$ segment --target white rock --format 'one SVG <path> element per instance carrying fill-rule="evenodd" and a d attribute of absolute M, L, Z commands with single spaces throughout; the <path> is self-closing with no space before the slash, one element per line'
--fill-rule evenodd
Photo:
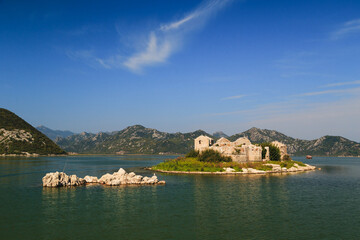
<path fill-rule="evenodd" d="M 117 173 L 120 175 L 125 175 L 126 173 L 126 171 L 122 168 L 120 168 Z"/>
<path fill-rule="evenodd" d="M 108 173 L 104 175 L 99 179 L 99 183 L 105 184 L 108 183 L 113 179 L 114 179 L 114 176 Z"/>
<path fill-rule="evenodd" d="M 297 168 L 293 166 L 294 167 L 292 167 L 286 170 L 289 172 L 294 172 L 298 171 L 298 168 Z"/>
<path fill-rule="evenodd" d="M 129 175 L 127 176 L 131 178 L 137 175 L 133 172 L 132 172 L 128 174 Z"/>
<path fill-rule="evenodd" d="M 52 187 L 71 186 L 77 186 L 85 184 L 86 182 L 84 179 L 80 178 L 79 178 L 75 175 L 73 175 L 69 176 L 62 172 L 51 172 L 53 173 L 48 173 L 42 178 L 43 186 L 48 187 Z"/>
<path fill-rule="evenodd" d="M 106 183 L 106 185 L 115 186 L 121 185 L 122 183 L 120 179 L 114 179 Z"/>
<path fill-rule="evenodd" d="M 255 169 L 251 168 L 246 169 L 248 170 L 248 173 L 265 173 L 265 171 L 261 170 L 259 170 Z"/>
<path fill-rule="evenodd" d="M 82 185 L 88 183 L 99 183 L 111 186 L 125 185 L 134 184 L 158 184 L 159 180 L 155 174 L 151 177 L 144 177 L 140 175 L 137 175 L 133 172 L 127 174 L 124 169 L 120 168 L 118 172 L 111 174 L 108 173 L 104 175 L 99 179 L 96 177 L 91 176 L 87 176 L 83 179 L 79 178 L 75 175 L 71 175 L 69 176 L 64 173 L 60 172 L 50 173 L 46 174 L 43 178 L 43 186 L 53 187 L 68 186 L 75 186 Z M 161 181 L 160 185 L 161 184 L 165 184 L 165 181 Z"/>
<path fill-rule="evenodd" d="M 98 183 L 99 182 L 98 178 L 93 176 L 88 176 L 88 175 L 84 177 L 84 180 L 88 183 Z"/>
<path fill-rule="evenodd" d="M 227 168 L 222 168 L 226 171 L 224 172 L 235 172 L 235 169 L 229 167 Z"/>

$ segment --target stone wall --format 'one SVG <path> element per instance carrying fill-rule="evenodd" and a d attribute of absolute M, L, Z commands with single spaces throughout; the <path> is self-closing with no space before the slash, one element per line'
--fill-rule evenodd
<path fill-rule="evenodd" d="M 232 142 L 225 138 L 221 138 L 214 143 L 212 139 L 206 136 L 200 136 L 195 139 L 195 150 L 201 152 L 207 149 L 212 149 L 221 153 L 222 155 L 231 157 L 234 162 L 239 162 L 262 161 L 262 147 L 251 144 L 250 140 L 244 137 L 240 138 L 233 142 Z"/>

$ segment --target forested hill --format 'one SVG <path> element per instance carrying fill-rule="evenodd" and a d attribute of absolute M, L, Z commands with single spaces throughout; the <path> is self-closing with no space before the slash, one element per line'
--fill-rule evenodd
<path fill-rule="evenodd" d="M 0 154 L 38 154 L 42 155 L 57 154 L 62 154 L 67 153 L 58 146 L 46 136 L 28 123 L 10 111 L 0 107 Z"/>

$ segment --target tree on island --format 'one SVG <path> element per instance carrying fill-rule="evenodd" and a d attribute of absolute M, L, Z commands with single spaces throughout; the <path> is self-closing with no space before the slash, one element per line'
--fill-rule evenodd
<path fill-rule="evenodd" d="M 224 156 L 219 152 L 212 149 L 208 149 L 204 151 L 200 153 L 200 152 L 195 150 L 191 150 L 188 154 L 185 155 L 186 158 L 195 158 L 199 160 L 201 162 L 230 162 L 232 161 L 231 157 Z"/>
<path fill-rule="evenodd" d="M 266 152 L 265 147 L 269 147 L 270 156 L 270 160 L 273 161 L 281 161 L 281 157 L 280 150 L 279 148 L 270 143 L 266 142 L 259 145 L 262 147 L 262 158 L 265 159 Z"/>

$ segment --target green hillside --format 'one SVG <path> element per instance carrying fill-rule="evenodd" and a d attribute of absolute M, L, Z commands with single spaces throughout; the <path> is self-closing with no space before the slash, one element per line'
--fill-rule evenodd
<path fill-rule="evenodd" d="M 159 131 L 155 129 L 147 128 L 140 125 L 135 125 L 126 128 L 120 131 L 109 133 L 87 133 L 75 134 L 66 138 L 56 138 L 56 143 L 64 149 L 70 152 L 85 153 L 98 153 L 113 154 L 117 152 L 149 154 L 168 153 L 188 153 L 194 146 L 194 139 L 200 135 L 206 135 L 215 138 L 225 134 L 221 133 L 217 133 L 215 137 L 201 130 L 188 133 L 168 133 Z M 360 156 L 360 144 L 342 137 L 330 136 L 326 136 L 313 140 L 303 140 L 290 137 L 277 131 L 257 128 L 252 128 L 244 132 L 228 137 L 229 140 L 234 141 L 239 137 L 246 136 L 253 143 L 259 143 L 276 141 L 280 141 L 287 145 L 288 153 L 292 155 L 306 155 L 308 154 L 316 156 Z"/>
<path fill-rule="evenodd" d="M 45 155 L 52 154 L 64 154 L 67 153 L 58 146 L 46 136 L 39 131 L 28 123 L 10 111 L 2 108 L 0 108 L 0 154 L 24 154 L 24 153 Z"/>
<path fill-rule="evenodd" d="M 113 133 L 99 133 L 95 134 L 91 133 L 85 133 L 77 134 L 64 138 L 60 138 L 56 139 L 56 143 L 63 148 L 70 152 L 85 153 L 104 153 L 113 154 L 120 151 L 124 151 L 126 153 L 156 154 L 161 153 L 186 153 L 193 149 L 195 138 L 201 135 L 209 135 L 205 132 L 200 130 L 189 133 L 168 133 L 159 131 L 155 129 L 147 128 L 140 125 L 135 125 Z"/>

